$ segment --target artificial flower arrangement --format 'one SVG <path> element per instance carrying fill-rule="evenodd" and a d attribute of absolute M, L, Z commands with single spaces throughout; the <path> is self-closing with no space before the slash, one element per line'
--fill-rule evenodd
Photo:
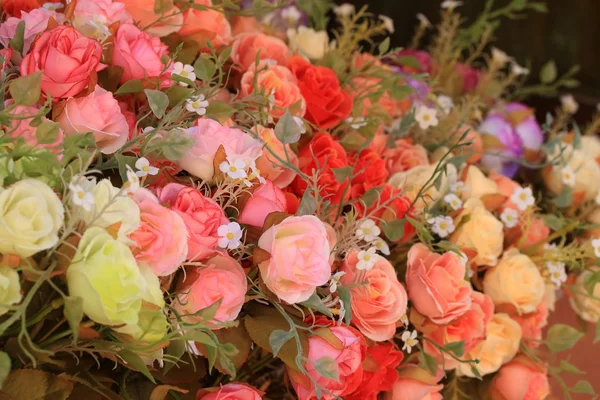
<path fill-rule="evenodd" d="M 480 19 L 465 27 L 456 1 L 443 1 L 441 21 L 427 51 L 417 49 L 432 24 L 422 14 L 411 48 L 391 50 L 385 35 L 395 28 L 389 18 L 324 0 L 280 4 L 264 1 L 77 0 L 40 4 L 35 0 L 4 0 L 0 32 L 1 56 L 0 149 L 0 395 L 13 399 L 331 399 L 547 399 L 550 376 L 558 381 L 568 399 L 572 393 L 595 394 L 588 380 L 568 388 L 560 373 L 584 373 L 567 361 L 550 355 L 570 349 L 583 335 L 580 328 L 557 324 L 542 333 L 559 291 L 566 293 L 580 318 L 591 323 L 600 320 L 600 163 L 599 116 L 583 132 L 569 120 L 578 107 L 571 96 L 540 127 L 531 108 L 515 101 L 533 93 L 552 95 L 559 89 L 577 86 L 574 69 L 559 78 L 552 62 L 542 69 L 540 85 L 524 86 L 527 69 L 498 49 L 483 53 L 501 16 L 518 17 L 526 10 L 545 11 L 544 3 L 517 0 L 497 10 L 489 0 Z"/>

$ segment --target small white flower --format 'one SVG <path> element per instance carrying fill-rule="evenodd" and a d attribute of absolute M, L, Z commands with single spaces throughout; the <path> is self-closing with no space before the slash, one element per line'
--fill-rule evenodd
<path fill-rule="evenodd" d="M 372 247 L 367 250 L 359 251 L 358 256 L 358 262 L 356 265 L 356 270 L 371 270 L 380 256 L 376 254 L 376 247 Z"/>
<path fill-rule="evenodd" d="M 445 95 L 441 95 L 437 97 L 437 103 L 442 109 L 446 115 L 450 113 L 454 107 L 455 106 L 451 97 Z"/>
<path fill-rule="evenodd" d="M 401 323 L 406 327 L 409 325 L 409 321 L 408 317 L 406 313 L 404 313 L 400 318 Z"/>
<path fill-rule="evenodd" d="M 459 251 L 454 253 L 457 257 L 462 265 L 467 265 L 468 259 L 467 255 L 463 252 L 461 251 Z"/>
<path fill-rule="evenodd" d="M 561 176 L 561 181 L 566 185 L 572 188 L 575 184 L 575 174 L 572 169 L 568 166 L 566 166 L 562 168 L 560 172 Z"/>
<path fill-rule="evenodd" d="M 422 26 L 426 28 L 431 28 L 432 26 L 431 22 L 429 20 L 424 14 L 420 13 L 418 13 L 417 16 L 417 18 Z"/>
<path fill-rule="evenodd" d="M 49 11 L 56 11 L 63 8 L 64 6 L 63 4 L 59 2 L 55 3 L 51 2 L 48 2 L 43 4 L 42 8 Z"/>
<path fill-rule="evenodd" d="M 451 193 L 444 196 L 444 200 L 453 210 L 457 210 L 461 208 L 463 204 L 461 200 L 456 194 Z"/>
<path fill-rule="evenodd" d="M 442 2 L 441 7 L 443 9 L 448 9 L 452 10 L 462 5 L 464 3 L 461 1 L 446 0 Z"/>
<path fill-rule="evenodd" d="M 186 109 L 191 112 L 194 112 L 200 116 L 205 115 L 209 102 L 205 100 L 205 96 L 203 94 L 199 94 L 201 95 L 186 100 Z"/>
<path fill-rule="evenodd" d="M 345 275 L 347 273 L 344 271 L 339 271 L 332 275 L 331 279 L 330 280 L 329 289 L 331 293 L 333 293 L 337 291 L 337 287 L 340 281 L 341 277 Z"/>
<path fill-rule="evenodd" d="M 506 53 L 499 49 L 495 47 L 492 47 L 491 51 L 492 55 L 492 59 L 494 62 L 503 66 L 511 60 L 511 59 Z"/>
<path fill-rule="evenodd" d="M 397 118 L 393 120 L 392 120 L 390 124 L 384 126 L 384 131 L 388 133 L 398 131 L 401 125 L 402 118 Z"/>
<path fill-rule="evenodd" d="M 463 192 L 467 188 L 464 182 L 462 181 L 456 181 L 456 182 L 451 184 L 450 187 L 451 192 L 459 194 Z"/>
<path fill-rule="evenodd" d="M 292 5 L 282 9 L 281 13 L 281 17 L 286 20 L 288 24 L 292 25 L 299 21 L 302 16 L 301 12 L 296 7 Z"/>
<path fill-rule="evenodd" d="M 345 306 L 343 301 L 338 297 L 339 301 L 339 305 L 340 307 L 338 313 L 338 319 L 337 324 L 338 326 L 341 325 L 344 319 L 346 312 Z"/>
<path fill-rule="evenodd" d="M 251 163 L 250 168 L 251 172 L 248 178 L 251 180 L 253 179 L 257 179 L 258 180 L 260 184 L 266 184 L 266 179 L 260 175 L 260 171 L 257 167 L 255 162 L 254 159 Z"/>
<path fill-rule="evenodd" d="M 599 191 L 595 198 L 595 201 L 597 205 L 600 205 L 600 191 Z"/>
<path fill-rule="evenodd" d="M 334 7 L 333 11 L 338 17 L 342 17 L 349 16 L 354 13 L 355 13 L 355 6 L 351 4 L 347 3 L 345 3 L 338 6 Z"/>
<path fill-rule="evenodd" d="M 383 254 L 386 255 L 390 255 L 390 250 L 388 245 L 386 241 L 381 238 L 378 237 L 373 241 L 370 243 L 379 251 Z"/>
<path fill-rule="evenodd" d="M 229 249 L 233 249 L 238 248 L 241 242 L 240 240 L 242 236 L 242 230 L 240 226 L 237 222 L 230 222 L 230 223 L 219 226 L 217 233 L 219 237 L 218 244 L 220 248 Z"/>
<path fill-rule="evenodd" d="M 379 15 L 379 21 L 380 19 L 383 23 L 386 30 L 391 34 L 393 34 L 395 32 L 394 21 L 390 17 L 383 15 Z"/>
<path fill-rule="evenodd" d="M 454 232 L 455 228 L 452 217 L 447 216 L 438 216 L 428 220 L 431 226 L 432 231 L 442 238 L 446 237 L 453 232 Z"/>
<path fill-rule="evenodd" d="M 592 248 L 593 246 L 595 256 L 600 258 L 600 238 L 596 238 L 591 241 Z"/>
<path fill-rule="evenodd" d="M 134 194 L 140 187 L 140 181 L 138 177 L 131 167 L 127 164 L 127 181 L 123 184 L 123 188 L 127 194 Z"/>
<path fill-rule="evenodd" d="M 546 266 L 550 274 L 550 279 L 559 289 L 562 284 L 567 280 L 567 276 L 565 267 L 565 263 L 559 262 L 546 262 Z"/>
<path fill-rule="evenodd" d="M 232 162 L 228 159 L 222 162 L 219 166 L 220 171 L 228 176 L 233 179 L 238 179 L 245 178 L 247 175 L 245 169 L 246 165 L 245 165 L 244 161 L 239 159 Z"/>
<path fill-rule="evenodd" d="M 436 110 L 428 107 L 424 105 L 420 105 L 415 114 L 415 118 L 419 125 L 421 129 L 425 130 L 432 126 L 438 126 L 438 120 L 436 114 Z"/>
<path fill-rule="evenodd" d="M 512 73 L 518 76 L 523 75 L 529 75 L 530 71 L 530 70 L 526 68 L 519 65 L 518 63 L 514 62 L 511 65 L 511 67 Z"/>
<path fill-rule="evenodd" d="M 367 242 L 371 242 L 375 240 L 381 233 L 380 229 L 372 219 L 367 219 L 361 222 L 356 232 L 356 235 L 358 238 Z"/>
<path fill-rule="evenodd" d="M 358 117 L 356 118 L 350 117 L 345 120 L 346 124 L 347 123 L 354 129 L 359 129 L 367 125 L 367 122 L 366 122 L 364 117 Z"/>
<path fill-rule="evenodd" d="M 92 27 L 88 35 L 102 42 L 106 39 L 111 35 L 110 29 L 109 29 L 107 24 L 108 22 L 105 16 L 101 15 L 94 15 L 94 17 L 86 24 Z"/>
<path fill-rule="evenodd" d="M 184 64 L 180 62 L 176 62 L 174 65 L 173 70 L 171 74 L 172 76 L 174 75 L 189 79 L 192 82 L 196 80 L 196 77 L 193 66 L 188 64 Z M 179 86 L 187 87 L 189 83 L 183 82 L 179 82 Z"/>
<path fill-rule="evenodd" d="M 501 213 L 500 218 L 501 220 L 507 228 L 512 228 L 518 225 L 519 219 L 518 212 L 515 210 L 511 208 L 507 208 Z"/>
<path fill-rule="evenodd" d="M 579 107 L 579 105 L 573 96 L 574 95 L 568 94 L 570 95 L 565 95 L 561 96 L 560 100 L 564 111 L 570 114 L 574 114 L 578 111 Z"/>
<path fill-rule="evenodd" d="M 535 203 L 535 199 L 533 195 L 532 189 L 529 187 L 525 188 L 521 187 L 517 187 L 513 192 L 510 198 L 511 201 L 516 205 L 518 209 L 522 211 L 526 210 L 530 206 L 531 206 Z"/>
<path fill-rule="evenodd" d="M 418 344 L 417 336 L 417 332 L 418 331 L 414 330 L 412 332 L 407 330 L 402 334 L 401 339 L 404 343 L 402 350 L 406 350 L 410 355 L 412 348 Z"/>
<path fill-rule="evenodd" d="M 156 167 L 151 166 L 149 160 L 144 157 L 141 157 L 136 161 L 135 166 L 138 171 L 136 171 L 136 175 L 140 178 L 149 175 L 157 175 L 159 171 L 160 170 Z"/>
<path fill-rule="evenodd" d="M 90 211 L 92 207 L 95 203 L 95 199 L 93 195 L 89 192 L 85 190 L 82 186 L 72 183 L 69 186 L 69 188 L 72 193 L 72 201 L 74 205 L 81 206 L 85 211 Z"/>
<path fill-rule="evenodd" d="M 294 116 L 293 118 L 296 123 L 300 128 L 301 130 L 300 134 L 305 134 L 306 132 L 305 124 L 303 119 L 297 116 Z"/>

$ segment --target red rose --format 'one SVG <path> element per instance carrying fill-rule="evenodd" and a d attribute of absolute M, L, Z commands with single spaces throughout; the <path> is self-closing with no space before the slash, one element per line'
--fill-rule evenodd
<path fill-rule="evenodd" d="M 313 123 L 322 129 L 326 129 L 336 126 L 350 115 L 353 104 L 353 100 L 352 96 L 341 88 L 339 82 L 338 78 L 333 70 L 329 68 L 320 66 L 314 66 L 300 56 L 294 56 L 288 60 L 288 67 L 296 77 L 298 81 L 298 86 L 306 102 L 307 109 L 305 117 L 309 122 Z"/>
<path fill-rule="evenodd" d="M 393 343 L 379 343 L 367 348 L 367 355 L 363 365 L 363 379 L 358 389 L 353 393 L 345 397 L 346 400 L 376 400 L 378 393 L 390 390 L 398 378 L 398 373 L 396 369 L 403 359 L 403 353 L 394 349 Z"/>
<path fill-rule="evenodd" d="M 353 188 L 353 193 L 357 191 L 354 188 L 355 185 L 362 185 L 366 184 L 372 187 L 382 186 L 386 181 L 388 176 L 388 172 L 385 165 L 385 161 L 372 149 L 365 149 L 358 154 L 354 163 L 353 176 L 351 183 Z"/>

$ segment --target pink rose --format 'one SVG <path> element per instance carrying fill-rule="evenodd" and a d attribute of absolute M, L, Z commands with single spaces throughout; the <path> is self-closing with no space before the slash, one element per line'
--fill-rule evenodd
<path fill-rule="evenodd" d="M 18 24 L 23 20 L 25 24 L 23 50 L 23 54 L 27 54 L 36 36 L 46 30 L 50 18 L 54 18 L 57 23 L 62 24 L 64 21 L 64 14 L 61 14 L 41 8 L 32 10 L 29 13 L 21 11 L 21 18 L 11 17 L 6 19 L 6 21 L 0 25 L 0 43 L 6 48 L 8 48 L 10 40 L 15 37 Z M 14 61 L 20 61 L 20 56 L 19 59 Z M 17 55 L 16 51 L 13 55 Z"/>
<path fill-rule="evenodd" d="M 183 23 L 183 16 L 179 8 L 173 7 L 168 11 L 163 14 L 161 13 L 157 14 L 154 10 L 155 0 L 121 0 L 120 2 L 125 4 L 126 10 L 133 18 L 139 27 L 152 36 L 164 37 L 179 30 Z"/>
<path fill-rule="evenodd" d="M 490 400 L 544 400 L 550 393 L 550 387 L 545 366 L 535 363 L 524 356 L 520 355 L 505 365 L 501 367 L 498 373 L 494 378 L 490 390 Z"/>
<path fill-rule="evenodd" d="M 284 193 L 270 181 L 266 182 L 253 191 L 243 208 L 238 219 L 239 223 L 258 227 L 262 227 L 267 216 L 273 212 L 284 212 L 287 208 L 287 201 Z"/>
<path fill-rule="evenodd" d="M 10 67 L 11 61 L 13 54 L 13 52 L 11 48 L 3 48 L 5 49 L 0 49 L 0 57 L 2 57 L 2 61 L 0 64 L 0 72 L 4 71 Z"/>
<path fill-rule="evenodd" d="M 218 388 L 200 389 L 196 394 L 195 400 L 261 400 L 264 393 L 244 383 L 237 383 L 233 383 L 225 384 Z"/>
<path fill-rule="evenodd" d="M 129 126 L 125 117 L 122 113 L 118 101 L 114 98 L 112 93 L 96 85 L 95 91 L 84 97 L 72 98 L 68 100 L 62 113 L 58 116 L 57 120 L 60 124 L 66 135 L 80 133 L 93 132 L 97 147 L 105 154 L 110 154 L 114 153 L 118 150 L 126 143 L 129 133 Z"/>
<path fill-rule="evenodd" d="M 90 22 L 101 21 L 104 25 L 109 26 L 116 22 L 125 23 L 133 23 L 132 17 L 126 10 L 126 6 L 123 2 L 110 0 L 78 0 L 74 12 L 74 26 L 85 34 L 90 37 L 95 28 Z"/>
<path fill-rule="evenodd" d="M 542 330 L 548 323 L 549 310 L 548 309 L 548 304 L 545 298 L 544 298 L 537 307 L 535 311 L 530 313 L 520 315 L 514 310 L 510 310 L 509 316 L 520 325 L 522 329 L 522 337 L 526 344 L 531 347 L 540 347 L 542 336 Z"/>
<path fill-rule="evenodd" d="M 406 281 L 410 300 L 418 311 L 429 318 L 436 324 L 446 324 L 459 317 L 471 308 L 471 296 L 472 290 L 465 278 L 465 267 L 455 253 L 450 252 L 440 255 L 432 252 L 425 246 L 419 243 L 412 246 L 408 254 Z"/>
<path fill-rule="evenodd" d="M 160 41 L 159 37 L 151 37 L 145 32 L 141 31 L 133 24 L 126 23 L 121 24 L 115 36 L 112 57 L 112 65 L 121 67 L 124 71 L 119 82 L 124 83 L 133 79 L 140 79 L 160 76 L 164 69 L 163 63 L 161 57 L 168 54 L 168 47 Z"/>
<path fill-rule="evenodd" d="M 414 145 L 410 139 L 399 139 L 395 141 L 395 147 L 386 149 L 383 153 L 383 158 L 390 173 L 392 174 L 409 170 L 416 166 L 429 165 L 429 163 L 426 149 L 418 144 Z"/>
<path fill-rule="evenodd" d="M 179 184 L 175 183 L 169 183 L 159 191 L 158 196 L 160 202 L 168 204 L 172 210 L 180 215 L 187 228 L 188 234 L 188 249 L 187 260 L 192 261 L 198 261 L 203 260 L 215 254 L 218 241 L 217 231 L 218 227 L 229 222 L 220 206 L 215 201 L 202 195 L 197 189 Z"/>
<path fill-rule="evenodd" d="M 188 8 L 183 14 L 183 25 L 177 34 L 196 43 L 202 49 L 207 48 L 207 42 L 210 41 L 214 48 L 218 48 L 229 44 L 231 37 L 231 27 L 224 13 L 217 10 L 205 9 L 207 10 L 199 10 L 192 8 Z"/>
<path fill-rule="evenodd" d="M 444 386 L 436 383 L 439 381 L 428 372 L 415 365 L 410 364 L 401 368 L 399 374 L 400 376 L 390 391 L 385 394 L 384 400 L 442 400 L 443 398 L 440 393 Z"/>
<path fill-rule="evenodd" d="M 292 150 L 289 144 L 284 145 L 275 135 L 274 130 L 260 125 L 256 127 L 257 134 L 264 143 L 262 155 L 257 158 L 256 162 L 256 166 L 260 172 L 261 176 L 272 181 L 278 188 L 285 188 L 294 180 L 296 173 L 292 170 L 282 166 L 277 157 L 285 160 L 287 155 L 291 164 L 298 167 L 298 157 Z"/>
<path fill-rule="evenodd" d="M 455 66 L 455 70 L 461 79 L 462 81 L 462 88 L 463 92 L 467 93 L 472 92 L 477 88 L 481 74 L 480 71 L 466 64 L 458 63 Z"/>
<path fill-rule="evenodd" d="M 258 240 L 258 247 L 270 253 L 270 259 L 260 262 L 259 267 L 262 278 L 268 288 L 282 300 L 290 304 L 306 301 L 314 292 L 317 287 L 325 284 L 329 280 L 331 272 L 329 257 L 335 243 L 324 223 L 314 216 L 291 216 L 266 230 Z"/>
<path fill-rule="evenodd" d="M 263 60 L 268 59 L 273 60 L 279 65 L 285 66 L 292 55 L 287 45 L 281 40 L 275 37 L 267 35 L 263 33 L 255 32 L 251 32 L 241 34 L 235 37 L 232 45 L 231 60 L 235 63 L 236 67 L 242 71 L 248 70 L 256 61 L 257 54 L 260 52 L 259 60 Z"/>
<path fill-rule="evenodd" d="M 21 75 L 25 76 L 38 71 L 43 71 L 41 88 L 43 93 L 48 93 L 55 100 L 74 96 L 87 87 L 90 81 L 90 77 L 93 72 L 98 71 L 105 67 L 100 61 L 102 56 L 102 48 L 100 42 L 86 37 L 71 26 L 59 26 L 51 30 L 43 32 L 33 44 L 31 51 L 24 57 L 21 63 Z"/>
<path fill-rule="evenodd" d="M 233 129 L 223 126 L 219 122 L 206 118 L 202 118 L 197 121 L 197 125 L 187 130 L 188 134 L 197 142 L 187 154 L 179 160 L 180 167 L 211 184 L 214 173 L 214 158 L 221 145 L 230 159 L 243 160 L 246 166 L 250 167 L 252 164 L 261 153 L 261 142 L 242 131 L 237 129 Z"/>
<path fill-rule="evenodd" d="M 206 267 L 187 268 L 187 273 L 182 277 L 178 286 L 181 292 L 176 305 L 182 312 L 184 318 L 194 322 L 198 319 L 193 314 L 216 303 L 221 301 L 212 322 L 217 324 L 232 321 L 236 319 L 244 303 L 247 286 L 246 275 L 240 264 L 234 258 L 218 255 L 205 261 Z M 217 329 L 221 327 L 217 325 Z"/>
<path fill-rule="evenodd" d="M 38 128 L 30 125 L 33 120 L 33 116 L 32 118 L 18 119 L 10 119 L 10 125 L 5 130 L 7 136 L 14 138 L 21 138 L 29 145 L 35 148 L 45 148 L 49 149 L 54 153 L 60 153 L 62 150 L 61 144 L 62 145 L 64 134 L 63 130 L 59 127 L 54 131 L 55 140 L 50 142 L 51 136 L 47 138 L 41 144 L 37 136 Z M 36 107 L 17 106 L 12 110 L 11 114 L 22 118 L 28 116 L 38 115 L 39 111 Z M 47 124 L 54 124 L 54 122 L 44 117 L 42 119 L 42 123 Z"/>
<path fill-rule="evenodd" d="M 332 395 L 323 392 L 322 400 L 331 400 L 336 398 L 335 396 L 343 397 L 355 391 L 361 383 L 363 375 L 362 363 L 366 356 L 366 343 L 354 329 L 343 326 L 331 326 L 329 331 L 340 341 L 334 344 L 319 336 L 315 335 L 310 336 L 308 340 L 308 351 L 306 367 L 309 377 L 293 369 L 287 368 L 290 379 L 299 400 L 310 400 L 317 399 L 314 386 L 311 378 L 330 391 Z M 332 358 L 337 365 L 339 377 L 338 381 L 321 376 L 315 369 L 314 364 L 318 359 L 325 356 Z"/>
<path fill-rule="evenodd" d="M 146 189 L 141 188 L 136 191 L 134 198 L 140 210 L 140 227 L 128 236 L 136 243 L 131 249 L 137 261 L 148 264 L 157 276 L 166 276 L 174 273 L 186 258 L 188 250 L 187 230 L 183 220 L 177 213 L 161 205 L 156 197 Z"/>
<path fill-rule="evenodd" d="M 378 255 L 371 255 L 376 258 L 372 268 L 364 271 L 357 270 L 357 265 L 359 261 L 358 252 L 354 251 L 347 256 L 341 271 L 347 272 L 341 277 L 341 282 L 348 285 L 359 282 L 365 283 L 350 289 L 352 297 L 351 307 L 353 316 L 352 321 L 362 333 L 368 338 L 375 341 L 385 341 L 392 338 L 396 330 L 396 324 L 407 311 L 407 295 L 404 288 L 397 278 L 395 270 L 389 261 Z"/>

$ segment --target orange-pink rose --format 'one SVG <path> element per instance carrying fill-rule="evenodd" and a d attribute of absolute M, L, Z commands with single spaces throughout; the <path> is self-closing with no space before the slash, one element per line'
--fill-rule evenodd
<path fill-rule="evenodd" d="M 242 224 L 258 227 L 262 227 L 267 216 L 273 212 L 282 212 L 287 210 L 287 202 L 285 194 L 276 186 L 272 182 L 267 180 L 264 184 L 262 184 L 255 190 L 251 193 L 250 197 L 245 203 L 238 218 L 238 222 Z"/>
<path fill-rule="evenodd" d="M 264 393 L 244 383 L 233 382 L 215 388 L 201 389 L 196 393 L 195 400 L 261 400 Z"/>
<path fill-rule="evenodd" d="M 408 254 L 406 281 L 410 299 L 416 309 L 434 322 L 440 324 L 446 324 L 458 318 L 471 308 L 471 296 L 472 290 L 465 278 L 465 266 L 454 252 L 447 252 L 442 255 L 434 253 L 424 245 L 419 243 L 412 246 Z"/>
<path fill-rule="evenodd" d="M 443 384 L 438 384 L 438 379 L 432 376 L 426 371 L 415 365 L 409 364 L 400 369 L 399 374 L 399 378 L 393 386 L 391 391 L 386 393 L 384 399 L 387 400 L 442 400 L 443 398 L 440 393 L 443 388 Z"/>
<path fill-rule="evenodd" d="M 516 358 L 502 367 L 494 378 L 490 390 L 490 396 L 491 400 L 544 400 L 550 393 L 550 387 L 545 366 L 533 362 L 525 356 L 521 355 Z"/>
<path fill-rule="evenodd" d="M 199 10 L 192 8 L 188 8 L 183 14 L 183 25 L 178 32 L 179 35 L 196 43 L 202 49 L 206 48 L 209 40 L 215 49 L 227 45 L 231 40 L 231 27 L 224 13 L 217 10 L 208 9 L 206 10 Z"/>
<path fill-rule="evenodd" d="M 92 132 L 94 136 L 97 146 L 103 154 L 109 154 L 114 153 L 118 150 L 126 143 L 129 135 L 129 126 L 118 102 L 113 96 L 113 94 L 97 85 L 95 91 L 84 97 L 72 98 L 67 101 L 64 109 L 57 119 L 66 135 L 81 133 Z"/>
<path fill-rule="evenodd" d="M 316 287 L 326 284 L 330 277 L 331 271 L 329 258 L 336 241 L 324 223 L 316 217 L 308 215 L 304 216 L 291 216 L 266 230 L 258 240 L 258 247 L 270 254 L 270 259 L 260 262 L 259 267 L 262 278 L 268 288 L 283 301 L 292 304 L 307 300 L 314 292 Z"/>
<path fill-rule="evenodd" d="M 53 153 L 58 153 L 62 151 L 61 145 L 63 141 L 64 134 L 63 130 L 59 128 L 54 131 L 55 138 L 52 142 L 52 136 L 48 136 L 41 143 L 37 135 L 38 128 L 30 125 L 34 118 L 24 118 L 24 117 L 37 115 L 39 111 L 36 107 L 16 106 L 11 112 L 12 115 L 24 119 L 11 119 L 10 124 L 5 130 L 7 136 L 14 138 L 22 138 L 25 142 L 27 144 L 35 148 L 49 148 Z M 42 123 L 47 124 L 53 124 L 54 122 L 44 117 L 42 119 Z"/>
<path fill-rule="evenodd" d="M 262 28 L 256 17 L 250 16 L 237 16 L 232 19 L 232 34 L 234 37 L 238 35 L 243 33 L 254 32 L 258 32 L 258 33 L 262 32 Z"/>
<path fill-rule="evenodd" d="M 183 318 L 192 321 L 200 320 L 200 317 L 193 314 L 220 301 L 219 305 L 214 317 L 210 322 L 214 324 L 235 321 L 244 303 L 247 286 L 246 275 L 240 264 L 234 258 L 218 255 L 204 262 L 206 266 L 187 269 L 186 274 L 182 277 L 178 287 L 181 293 L 176 303 L 176 307 L 181 309 Z"/>
<path fill-rule="evenodd" d="M 107 27 L 116 22 L 125 23 L 133 23 L 132 16 L 126 11 L 126 6 L 123 2 L 110 0 L 78 0 L 74 12 L 74 26 L 83 31 L 87 29 L 92 30 L 95 28 L 90 22 L 95 21 L 102 21 Z"/>
<path fill-rule="evenodd" d="M 548 303 L 545 297 L 537 307 L 535 311 L 531 313 L 519 315 L 516 311 L 510 310 L 510 317 L 514 320 L 522 327 L 523 339 L 528 346 L 533 347 L 540 347 L 542 336 L 542 330 L 548 323 L 548 318 L 549 314 Z"/>
<path fill-rule="evenodd" d="M 183 23 L 183 16 L 177 7 L 173 7 L 168 11 L 163 14 L 157 14 L 154 10 L 155 0 L 122 0 L 120 2 L 125 4 L 126 10 L 133 18 L 139 27 L 145 30 L 149 35 L 163 37 L 175 32 L 180 29 Z M 115 1 L 112 3 L 119 3 Z"/>
<path fill-rule="evenodd" d="M 43 93 L 47 93 L 56 100 L 63 98 L 73 97 L 87 87 L 90 81 L 90 77 L 93 72 L 98 71 L 105 67 L 100 61 L 102 56 L 102 46 L 97 40 L 87 38 L 75 29 L 69 26 L 57 26 L 56 28 L 43 32 L 34 43 L 30 51 L 23 59 L 21 63 L 21 75 L 25 76 L 38 71 L 43 71 L 41 88 Z"/>
<path fill-rule="evenodd" d="M 284 188 L 290 184 L 294 180 L 296 173 L 292 170 L 282 166 L 280 161 L 277 160 L 277 157 L 286 161 L 286 153 L 291 164 L 298 167 L 298 157 L 292 150 L 289 144 L 284 145 L 275 135 L 274 130 L 260 125 L 256 127 L 256 133 L 264 143 L 262 155 L 256 159 L 256 165 L 260 172 L 261 176 L 272 181 L 278 188 Z"/>
<path fill-rule="evenodd" d="M 376 261 L 371 269 L 364 271 L 357 270 L 358 258 L 358 252 L 354 251 L 348 255 L 341 270 L 345 272 L 341 279 L 342 283 L 349 285 L 353 283 L 362 282 L 362 284 L 350 289 L 352 297 L 351 307 L 353 316 L 352 321 L 367 338 L 376 341 L 385 341 L 392 338 L 396 330 L 396 324 L 406 312 L 407 306 L 407 292 L 397 278 L 395 270 L 389 261 L 378 255 L 374 255 Z"/>
<path fill-rule="evenodd" d="M 418 144 L 414 145 L 410 139 L 399 139 L 395 141 L 395 146 L 392 148 L 385 149 L 383 153 L 383 158 L 391 175 L 400 172 L 406 171 L 421 165 L 428 165 L 429 163 L 426 149 L 422 146 Z"/>
<path fill-rule="evenodd" d="M 285 66 L 292 55 L 287 45 L 281 39 L 258 32 L 248 32 L 235 37 L 232 46 L 231 60 L 235 63 L 236 67 L 242 71 L 247 71 L 256 61 L 257 55 L 260 51 L 259 59 L 262 60 L 268 59 L 273 60 L 279 65 Z"/>
<path fill-rule="evenodd" d="M 123 83 L 133 79 L 140 79 L 160 76 L 164 69 L 163 63 L 161 57 L 168 54 L 168 49 L 166 45 L 162 43 L 158 37 L 150 37 L 147 33 L 142 31 L 132 24 L 121 24 L 115 36 L 112 57 L 112 65 L 121 67 L 124 71 L 119 82 Z"/>

